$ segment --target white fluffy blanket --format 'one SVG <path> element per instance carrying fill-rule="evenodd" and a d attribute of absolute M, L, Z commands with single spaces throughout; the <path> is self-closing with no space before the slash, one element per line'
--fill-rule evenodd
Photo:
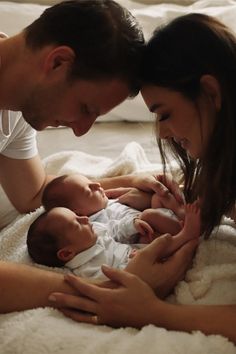
<path fill-rule="evenodd" d="M 190 354 L 231 354 L 236 353 L 236 347 L 225 338 L 219 335 L 207 336 L 198 331 L 189 334 L 182 332 L 170 331 L 150 325 L 138 330 L 130 328 L 113 329 L 107 326 L 96 326 L 76 323 L 65 317 L 58 311 L 48 308 L 40 308 L 33 310 L 8 314 L 0 316 L 0 354 L 10 354 L 59 353 L 64 354 L 85 353 L 114 354 L 118 353 L 155 354 L 185 353 Z M 169 301 L 178 303 L 199 304 L 226 304 L 236 303 L 236 229 L 231 220 L 225 219 L 213 238 L 200 244 L 192 269 L 187 272 L 185 280 L 179 283 Z M 74 151 L 59 153 L 51 156 L 45 160 L 45 167 L 48 172 L 60 174 L 80 172 L 92 177 L 110 176 L 142 171 L 160 170 L 161 166 L 149 163 L 141 146 L 134 142 L 127 145 L 120 155 L 114 160 L 102 157 L 97 157 Z M 20 216 L 0 233 L 0 251 L 1 259 L 31 264 L 32 263 L 27 254 L 25 243 L 26 231 L 32 221 L 43 209 L 39 209 L 35 212 L 24 216 Z"/>

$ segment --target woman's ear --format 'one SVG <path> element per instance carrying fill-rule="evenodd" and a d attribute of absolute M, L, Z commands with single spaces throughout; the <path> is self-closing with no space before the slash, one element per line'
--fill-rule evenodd
<path fill-rule="evenodd" d="M 57 255 L 58 259 L 59 259 L 64 262 L 67 262 L 71 260 L 76 254 L 72 249 L 68 247 L 65 247 L 57 251 Z"/>
<path fill-rule="evenodd" d="M 44 65 L 43 65 L 45 73 L 49 74 L 53 71 L 58 70 L 64 70 L 68 71 L 68 68 L 73 64 L 75 56 L 74 52 L 70 47 L 66 46 L 60 46 L 53 48 L 47 55 L 44 60 Z"/>
<path fill-rule="evenodd" d="M 203 91 L 212 101 L 214 105 L 217 112 L 219 112 L 221 108 L 222 103 L 221 90 L 219 82 L 214 76 L 206 74 L 201 77 L 200 81 Z"/>

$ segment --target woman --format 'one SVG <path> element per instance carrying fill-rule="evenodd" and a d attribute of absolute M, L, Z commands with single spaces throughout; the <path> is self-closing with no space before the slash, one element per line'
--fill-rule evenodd
<path fill-rule="evenodd" d="M 236 179 L 236 144 L 235 140 L 236 104 L 236 38 L 223 24 L 208 16 L 197 14 L 190 14 L 176 19 L 167 26 L 156 31 L 147 44 L 143 73 L 143 84 L 142 93 L 144 100 L 150 111 L 156 114 L 158 140 L 164 164 L 166 160 L 166 149 L 170 150 L 178 160 L 184 176 L 184 191 L 187 202 L 199 197 L 202 213 L 202 225 L 204 234 L 208 237 L 214 226 L 218 225 L 223 215 L 227 214 L 235 219 Z M 173 305 L 158 299 L 150 287 L 138 277 L 129 273 L 103 267 L 103 271 L 116 285 L 115 289 L 107 289 L 88 284 L 71 276 L 66 278 L 69 284 L 85 297 L 66 296 L 62 294 L 53 294 L 52 298 L 58 306 L 70 308 L 62 311 L 68 316 L 79 321 L 104 323 L 116 326 L 132 326 L 139 327 L 151 323 L 169 329 L 187 331 L 200 330 L 207 334 L 223 334 L 236 343 L 236 306 L 207 306 Z M 158 261 L 158 255 L 148 254 L 143 249 L 132 261 L 128 271 L 137 275 L 145 280 L 142 273 L 151 274 Z M 73 311 L 73 308 L 84 310 L 93 314 L 86 315 Z M 162 240 L 163 249 L 166 248 L 164 236 Z"/>

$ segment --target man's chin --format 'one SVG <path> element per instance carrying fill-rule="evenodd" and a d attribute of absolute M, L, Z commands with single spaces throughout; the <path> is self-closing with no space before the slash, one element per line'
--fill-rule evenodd
<path fill-rule="evenodd" d="M 26 122 L 34 129 L 38 131 L 40 131 L 44 130 L 47 126 L 47 125 L 40 123 L 33 119 L 30 119 L 27 117 L 28 116 L 23 114 L 23 116 Z"/>
<path fill-rule="evenodd" d="M 48 125 L 35 123 L 36 122 L 30 123 L 32 122 L 28 122 L 31 126 L 33 128 L 38 131 L 42 131 L 48 127 Z"/>

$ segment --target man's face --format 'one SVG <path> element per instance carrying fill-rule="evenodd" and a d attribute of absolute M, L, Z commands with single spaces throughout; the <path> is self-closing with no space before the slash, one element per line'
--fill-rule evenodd
<path fill-rule="evenodd" d="M 49 126 L 57 127 L 60 125 L 70 127 L 76 136 L 80 136 L 86 133 L 100 115 L 104 115 L 127 98 L 129 94 L 129 89 L 126 83 L 117 79 L 106 81 L 94 81 L 78 80 L 71 83 L 65 80 L 51 80 L 40 82 L 34 86 L 21 108 L 24 118 L 31 126 L 37 130 L 42 130 Z"/>

